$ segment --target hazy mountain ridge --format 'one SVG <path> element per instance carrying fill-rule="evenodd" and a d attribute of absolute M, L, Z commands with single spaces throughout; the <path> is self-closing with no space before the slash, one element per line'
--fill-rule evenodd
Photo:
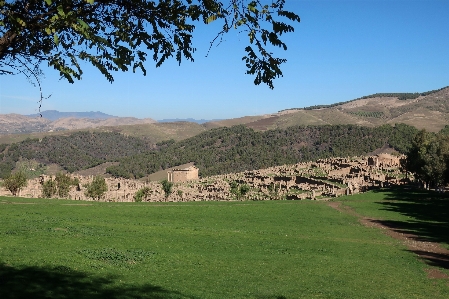
<path fill-rule="evenodd" d="M 209 123 L 204 124 L 207 126 L 217 127 L 243 124 L 248 127 L 261 131 L 279 128 L 285 128 L 296 125 L 332 125 L 351 124 L 372 127 L 388 124 L 403 123 L 414 126 L 419 129 L 425 129 L 429 131 L 437 132 L 443 128 L 449 123 L 449 86 L 435 91 L 419 93 L 384 93 L 376 94 L 349 101 L 331 105 L 320 105 L 308 107 L 302 109 L 296 108 L 284 110 L 268 115 L 245 117 Z"/>
<path fill-rule="evenodd" d="M 122 117 L 110 116 L 101 112 L 87 112 L 83 113 L 79 112 L 66 112 L 50 111 L 50 116 L 53 120 L 45 118 L 46 111 L 43 112 L 43 117 L 38 116 L 27 116 L 16 114 L 6 114 L 0 115 L 0 134 L 15 134 L 41 132 L 49 132 L 67 130 L 74 130 L 112 126 L 147 124 L 156 123 L 156 121 L 150 118 L 140 119 L 133 117 Z M 83 118 L 77 117 L 61 117 L 59 116 L 70 115 L 73 114 L 78 116 L 85 115 L 88 116 Z"/>
<path fill-rule="evenodd" d="M 48 131 L 48 127 L 51 121 L 47 119 L 38 117 L 29 117 L 17 114 L 4 114 L 0 116 L 0 134 L 13 134 L 22 133 L 37 132 Z"/>
<path fill-rule="evenodd" d="M 190 122 L 200 124 L 202 124 L 215 121 L 220 121 L 223 119 L 216 119 L 210 120 L 202 119 L 186 118 L 182 119 L 177 118 L 173 119 L 166 119 L 156 120 L 160 123 L 175 122 Z"/>
<path fill-rule="evenodd" d="M 103 131 L 120 132 L 127 135 L 147 138 L 154 142 L 170 139 L 179 140 L 191 137 L 199 133 L 213 128 L 228 127 L 241 124 L 258 131 L 263 131 L 271 129 L 283 129 L 297 125 L 336 125 L 349 124 L 372 127 L 387 124 L 404 123 L 420 129 L 436 132 L 442 129 L 449 121 L 449 86 L 437 90 L 420 93 L 379 93 L 353 100 L 329 105 L 318 105 L 301 109 L 295 108 L 285 110 L 270 114 L 254 116 L 247 116 L 231 119 L 215 120 L 200 124 L 203 120 L 186 119 L 176 122 L 157 122 L 152 119 L 145 119 L 114 117 L 105 119 L 73 118 L 61 118 L 52 122 L 44 118 L 38 117 L 32 118 L 16 114 L 0 115 L 0 143 L 16 142 L 29 137 L 41 138 L 46 133 L 37 133 L 22 135 L 10 135 L 19 133 L 44 132 L 66 130 L 80 130 L 94 128 Z"/>
<path fill-rule="evenodd" d="M 27 115 L 24 116 L 33 117 L 42 117 L 50 120 L 53 121 L 57 120 L 61 118 L 81 118 L 98 119 L 102 119 L 115 118 L 118 116 L 113 116 L 99 111 L 93 112 L 95 111 L 85 112 L 62 112 L 55 110 L 47 110 L 40 113 L 33 114 Z"/>

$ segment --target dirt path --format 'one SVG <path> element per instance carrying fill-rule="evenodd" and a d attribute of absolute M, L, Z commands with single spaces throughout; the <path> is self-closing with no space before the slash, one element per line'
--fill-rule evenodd
<path fill-rule="evenodd" d="M 373 227 L 381 229 L 389 236 L 401 241 L 407 246 L 408 250 L 417 254 L 419 258 L 427 264 L 434 267 L 425 270 L 430 278 L 441 278 L 449 280 L 449 276 L 435 267 L 446 269 L 449 269 L 449 250 L 443 247 L 439 244 L 435 242 L 422 241 L 419 236 L 413 234 L 400 232 L 402 230 L 389 227 L 381 223 L 381 221 L 375 219 L 362 216 L 349 207 L 341 204 L 341 202 L 329 202 L 328 205 L 333 208 L 341 212 L 357 217 L 360 223 L 368 227 Z"/>

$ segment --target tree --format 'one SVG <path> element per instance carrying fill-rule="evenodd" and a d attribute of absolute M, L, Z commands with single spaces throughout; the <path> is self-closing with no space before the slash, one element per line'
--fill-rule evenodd
<path fill-rule="evenodd" d="M 412 144 L 407 154 L 407 157 L 404 165 L 407 171 L 414 173 L 419 179 L 425 180 L 424 175 L 422 170 L 426 162 L 423 159 L 423 155 L 427 146 L 430 142 L 431 137 L 431 133 L 426 132 L 425 130 L 420 130 L 415 136 L 412 141 Z"/>
<path fill-rule="evenodd" d="M 250 191 L 250 187 L 246 184 L 244 184 L 240 186 L 239 191 L 241 197 L 243 197 Z"/>
<path fill-rule="evenodd" d="M 134 196 L 135 203 L 136 202 L 141 202 L 145 199 L 146 200 L 149 196 L 151 192 L 151 189 L 148 187 L 144 187 L 140 189 L 139 189 Z"/>
<path fill-rule="evenodd" d="M 45 181 L 42 186 L 42 197 L 47 198 L 51 198 L 55 195 L 57 194 L 57 186 L 56 182 L 51 179 L 46 181 Z"/>
<path fill-rule="evenodd" d="M 234 195 L 237 199 L 238 198 L 239 190 L 239 186 L 237 182 L 235 181 L 231 181 L 230 183 L 229 181 L 230 189 L 230 193 Z"/>
<path fill-rule="evenodd" d="M 104 178 L 100 176 L 95 176 L 92 182 L 86 186 L 87 188 L 85 195 L 94 199 L 95 199 L 99 200 L 104 194 L 108 189 Z"/>
<path fill-rule="evenodd" d="M 17 172 L 12 174 L 5 178 L 3 182 L 3 187 L 11 192 L 13 196 L 17 196 L 21 189 L 27 185 L 27 178 L 24 172 L 19 171 Z"/>
<path fill-rule="evenodd" d="M 59 172 L 59 173 L 56 174 L 55 180 L 57 184 L 58 196 L 61 198 L 67 198 L 70 190 L 71 186 L 75 186 L 79 184 L 79 180 L 77 178 L 73 179 L 70 178 L 69 175 L 65 174 Z"/>
<path fill-rule="evenodd" d="M 50 198 L 56 195 L 60 198 L 66 198 L 68 197 L 71 186 L 78 186 L 79 182 L 78 178 L 72 179 L 69 175 L 58 172 L 53 181 L 51 178 L 43 183 L 42 196 L 48 198 Z"/>
<path fill-rule="evenodd" d="M 232 181 L 229 183 L 230 187 L 230 193 L 234 195 L 235 196 L 237 200 L 239 200 L 243 197 L 250 191 L 250 187 L 246 184 L 240 185 L 235 181 Z"/>
<path fill-rule="evenodd" d="M 420 130 L 413 139 L 412 145 L 407 155 L 405 166 L 407 170 L 414 173 L 416 177 L 426 183 L 427 186 L 433 185 L 435 187 L 439 187 L 445 184 L 449 183 L 449 136 L 442 133 L 436 134 Z"/>
<path fill-rule="evenodd" d="M 165 179 L 166 180 L 161 181 L 162 188 L 165 194 L 165 198 L 168 198 L 171 193 L 172 193 L 173 183 Z"/>
<path fill-rule="evenodd" d="M 174 56 L 179 63 L 184 59 L 194 61 L 193 54 L 196 50 L 191 43 L 196 24 L 201 22 L 205 24 L 220 21 L 221 25 L 216 37 L 211 41 L 210 46 L 220 43 L 224 35 L 234 29 L 247 34 L 249 43 L 244 50 L 247 54 L 242 56 L 247 68 L 247 73 L 255 76 L 254 84 L 264 83 L 273 89 L 273 79 L 283 75 L 279 66 L 287 60 L 273 56 L 270 50 L 271 45 L 287 50 L 286 44 L 279 39 L 282 34 L 294 31 L 294 26 L 277 20 L 277 16 L 289 22 L 300 22 L 300 17 L 294 13 L 284 10 L 285 0 L 225 0 L 226 2 L 218 0 L 69 0 L 17 0 L 13 1 L 0 1 L 0 74 L 22 73 L 39 84 L 40 64 L 45 61 L 71 83 L 76 79 L 80 80 L 83 73 L 79 62 L 85 61 L 93 65 L 111 82 L 113 81 L 112 71 L 140 70 L 146 75 L 145 62 L 149 54 L 158 67 L 167 59 Z"/>

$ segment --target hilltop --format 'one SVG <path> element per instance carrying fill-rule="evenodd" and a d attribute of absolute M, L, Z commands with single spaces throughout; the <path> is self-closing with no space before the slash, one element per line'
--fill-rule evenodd
<path fill-rule="evenodd" d="M 343 125 L 347 124 L 370 127 L 374 127 L 389 124 L 404 123 L 420 129 L 436 132 L 445 127 L 449 122 L 449 86 L 436 90 L 419 93 L 378 93 L 343 102 L 327 105 L 319 105 L 302 108 L 293 108 L 270 114 L 204 122 L 203 120 L 185 119 L 181 121 L 165 122 L 157 122 L 151 118 L 143 119 L 118 117 L 100 118 L 95 118 L 109 115 L 99 112 L 90 112 L 86 114 L 77 114 L 83 116 L 89 115 L 93 118 L 64 117 L 53 121 L 42 117 L 29 117 L 16 114 L 0 115 L 0 143 L 7 143 L 18 142 L 30 138 L 41 138 L 54 135 L 65 135 L 82 130 L 87 130 L 98 132 L 115 132 L 130 136 L 142 138 L 155 143 L 171 139 L 177 141 L 189 138 L 205 131 L 215 128 L 243 125 L 258 131 L 264 131 L 276 129 L 283 129 L 293 126 Z M 56 116 L 68 116 L 59 111 Z"/>
<path fill-rule="evenodd" d="M 42 111 L 42 117 L 38 114 L 28 115 L 28 116 L 16 114 L 0 114 L 0 135 L 40 133 L 49 133 L 61 131 L 86 129 L 113 126 L 147 124 L 156 123 L 156 121 L 150 118 L 140 119 L 133 117 L 118 117 L 105 114 L 101 112 L 60 112 L 52 110 L 52 111 Z M 18 135 L 10 138 L 20 138 Z"/>
<path fill-rule="evenodd" d="M 114 118 L 118 116 L 115 116 L 109 115 L 99 111 L 93 112 L 94 111 L 86 112 L 62 112 L 55 110 L 47 110 L 39 113 L 27 115 L 24 116 L 33 117 L 42 117 L 47 119 L 53 121 L 57 120 L 61 118 L 78 118 L 99 119 L 103 119 Z"/>
<path fill-rule="evenodd" d="M 388 124 L 402 123 L 410 125 L 420 129 L 436 132 L 445 127 L 449 122 L 449 86 L 437 90 L 420 93 L 379 93 L 340 103 L 328 105 L 319 105 L 302 108 L 294 108 L 267 115 L 244 117 L 207 123 L 206 127 L 218 127 L 242 124 L 253 129 L 263 131 L 271 129 L 284 128 L 296 125 L 338 125 L 349 124 L 372 127 Z"/>

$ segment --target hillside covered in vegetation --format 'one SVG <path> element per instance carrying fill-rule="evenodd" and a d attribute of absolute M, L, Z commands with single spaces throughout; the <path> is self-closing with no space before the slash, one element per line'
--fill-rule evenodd
<path fill-rule="evenodd" d="M 122 134 L 109 132 L 100 133 L 92 132 L 77 132 L 66 136 L 50 136 L 39 139 L 28 139 L 18 143 L 14 143 L 10 145 L 4 144 L 0 144 L 0 177 L 4 177 L 10 173 L 20 159 L 33 159 L 44 164 L 57 164 L 67 171 L 71 172 L 92 167 L 108 161 L 115 161 L 126 156 L 139 154 L 147 152 L 153 149 L 153 145 L 139 138 L 133 137 L 127 137 Z"/>
<path fill-rule="evenodd" d="M 296 126 L 283 130 L 271 130 L 263 132 L 258 132 L 241 125 L 228 128 L 222 128 L 210 130 L 191 138 L 172 144 L 161 150 L 132 156 L 120 160 L 120 165 L 108 167 L 107 172 L 115 176 L 129 178 L 140 178 L 157 171 L 193 161 L 199 167 L 201 176 L 206 176 L 264 168 L 277 165 L 289 164 L 329 157 L 363 155 L 388 144 L 400 152 L 405 153 L 408 149 L 413 137 L 417 132 L 416 128 L 406 125 L 398 125 L 394 127 L 389 125 L 373 128 L 350 125 L 326 126 Z"/>
<path fill-rule="evenodd" d="M 416 92 L 412 93 L 408 92 L 396 93 L 377 93 L 365 96 L 351 100 L 347 101 L 341 102 L 325 105 L 315 105 L 301 108 L 305 110 L 310 110 L 336 107 L 348 103 L 363 99 L 377 98 L 390 97 L 396 98 L 399 100 L 403 100 L 416 99 L 421 96 L 431 95 L 449 87 L 447 86 L 442 88 L 434 90 L 423 92 Z M 302 109 L 300 108 L 293 108 L 296 109 Z"/>
<path fill-rule="evenodd" d="M 199 168 L 202 176 L 229 173 L 313 160 L 326 157 L 363 155 L 388 144 L 400 152 L 406 152 L 417 129 L 408 125 L 384 126 L 373 128 L 352 125 L 298 126 L 261 132 L 240 125 L 238 126 L 212 129 L 190 138 L 177 142 L 169 140 L 155 145 L 135 137 L 127 137 L 118 133 L 79 132 L 66 136 L 51 136 L 40 139 L 30 139 L 9 145 L 0 145 L 0 177 L 5 177 L 13 170 L 19 160 L 34 160 L 45 165 L 57 164 L 63 169 L 69 172 L 85 169 L 110 161 L 119 161 L 120 165 L 108 167 L 107 172 L 114 176 L 129 178 L 141 178 L 157 171 L 193 161 Z"/>

